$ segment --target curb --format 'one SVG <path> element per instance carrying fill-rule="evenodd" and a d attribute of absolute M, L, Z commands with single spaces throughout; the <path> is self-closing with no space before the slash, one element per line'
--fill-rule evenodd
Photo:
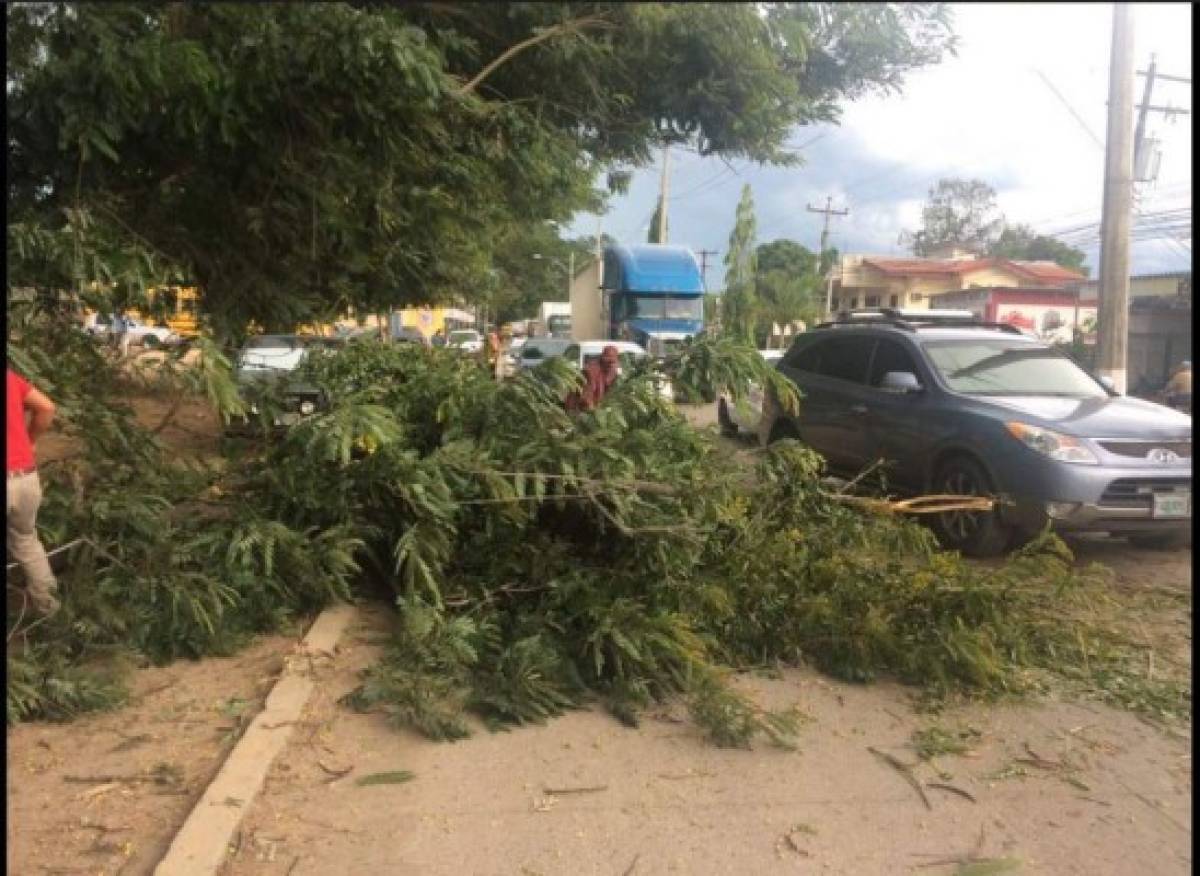
<path fill-rule="evenodd" d="M 309 673 L 314 657 L 332 655 L 340 637 L 358 610 L 352 605 L 340 604 L 326 609 L 316 619 L 293 655 L 287 659 L 284 670 L 265 701 L 263 708 L 244 733 L 175 836 L 166 854 L 154 870 L 154 876 L 214 876 L 225 861 L 234 833 L 264 782 L 271 765 L 290 739 L 295 726 L 315 687 L 315 681 Z"/>

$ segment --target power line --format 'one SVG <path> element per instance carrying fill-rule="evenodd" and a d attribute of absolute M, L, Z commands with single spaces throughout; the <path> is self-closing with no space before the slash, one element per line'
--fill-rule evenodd
<path fill-rule="evenodd" d="M 1058 99 L 1103 153 L 1105 149 L 1103 141 L 1096 135 L 1070 103 L 1044 73 L 1040 69 L 1032 68 L 1035 72 Z"/>

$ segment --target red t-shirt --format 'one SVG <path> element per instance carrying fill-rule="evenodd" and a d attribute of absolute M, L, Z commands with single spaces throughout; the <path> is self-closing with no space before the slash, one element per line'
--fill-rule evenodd
<path fill-rule="evenodd" d="M 6 402 L 7 408 L 7 473 L 35 467 L 34 451 L 26 426 L 24 401 L 32 387 L 9 367 L 7 371 Z"/>

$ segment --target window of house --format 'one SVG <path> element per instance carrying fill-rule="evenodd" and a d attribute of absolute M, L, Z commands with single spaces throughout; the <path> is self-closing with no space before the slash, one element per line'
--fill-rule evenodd
<path fill-rule="evenodd" d="M 868 382 L 870 386 L 877 388 L 882 386 L 883 376 L 890 372 L 908 372 L 920 377 L 913 356 L 901 344 L 895 341 L 884 339 L 879 339 L 872 362 Z"/>
<path fill-rule="evenodd" d="M 849 304 L 849 309 L 853 310 L 858 307 L 858 297 L 851 297 Z"/>
<path fill-rule="evenodd" d="M 894 308 L 899 306 L 899 295 L 891 295 L 889 299 L 889 306 Z"/>
<path fill-rule="evenodd" d="M 879 306 L 880 298 L 879 296 L 866 296 L 865 299 L 864 306 L 868 308 L 874 308 Z"/>

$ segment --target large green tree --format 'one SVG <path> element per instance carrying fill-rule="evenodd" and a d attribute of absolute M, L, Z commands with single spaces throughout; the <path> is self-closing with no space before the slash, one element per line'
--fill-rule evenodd
<path fill-rule="evenodd" d="M 1042 261 L 1051 261 L 1061 266 L 1087 275 L 1088 271 L 1084 264 L 1086 253 L 1052 237 L 1038 234 L 1025 224 L 1005 228 L 988 249 L 987 254 L 993 257 L 1019 260 Z"/>
<path fill-rule="evenodd" d="M 758 306 L 756 317 L 756 341 L 765 342 L 775 324 L 782 325 L 798 320 L 811 321 L 820 315 L 823 302 L 823 282 L 822 261 L 820 256 L 793 240 L 780 239 L 758 246 L 756 252 L 756 291 Z"/>
<path fill-rule="evenodd" d="M 9 240 L 22 245 L 8 272 L 10 286 L 125 280 L 138 284 L 156 279 L 170 265 L 201 287 L 203 308 L 217 327 L 232 332 L 251 319 L 280 326 L 352 304 L 367 310 L 481 295 L 495 276 L 497 255 L 523 228 L 599 207 L 605 195 L 594 183 L 610 167 L 644 165 L 662 143 L 686 143 L 701 153 L 784 164 L 796 160 L 784 146 L 795 125 L 836 119 L 840 105 L 870 89 L 896 89 L 906 72 L 936 62 L 954 43 L 942 4 L 423 4 L 58 4 L 10 5 L 8 34 Z"/>
<path fill-rule="evenodd" d="M 929 193 L 928 199 L 922 211 L 922 226 L 917 232 L 907 235 L 913 251 L 917 256 L 927 256 L 937 248 L 948 245 L 955 245 L 979 252 L 985 251 L 999 236 L 1004 226 L 1004 218 L 997 207 L 995 190 L 984 181 L 976 179 L 949 178 L 939 180 Z"/>
<path fill-rule="evenodd" d="M 737 338 L 752 343 L 759 305 L 756 290 L 757 281 L 756 224 L 751 186 L 745 184 L 736 211 L 734 227 L 731 231 L 725 259 L 725 288 L 722 298 L 722 322 L 727 332 Z"/>

